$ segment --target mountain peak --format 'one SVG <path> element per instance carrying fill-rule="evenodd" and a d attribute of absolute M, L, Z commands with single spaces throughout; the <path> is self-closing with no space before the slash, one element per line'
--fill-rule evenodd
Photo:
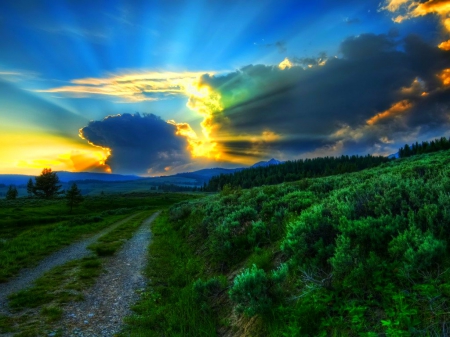
<path fill-rule="evenodd" d="M 277 165 L 281 163 L 283 163 L 282 162 L 276 159 L 272 158 L 268 161 L 262 161 L 258 162 L 251 166 L 252 167 L 264 167 L 272 165 Z"/>

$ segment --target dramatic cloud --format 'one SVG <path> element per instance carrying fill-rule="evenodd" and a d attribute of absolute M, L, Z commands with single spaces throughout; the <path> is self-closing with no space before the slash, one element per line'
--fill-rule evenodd
<path fill-rule="evenodd" d="M 327 57 L 324 53 L 312 58 L 285 58 L 278 66 L 250 65 L 225 75 L 209 73 L 136 73 L 105 78 L 93 78 L 73 80 L 71 85 L 47 90 L 53 92 L 97 94 L 113 96 L 129 101 L 158 99 L 172 95 L 187 96 L 187 106 L 201 117 L 200 126 L 190 125 L 183 120 L 164 121 L 152 115 L 126 115 L 109 117 L 102 121 L 92 122 L 81 131 L 82 136 L 95 145 L 112 150 L 107 162 L 114 172 L 160 173 L 182 167 L 194 158 L 240 164 L 251 164 L 258 160 L 274 156 L 283 159 L 320 155 L 338 155 L 342 153 L 369 153 L 390 154 L 406 142 L 447 135 L 450 118 L 450 52 L 444 48 L 430 45 L 417 36 L 401 38 L 391 33 L 387 35 L 364 34 L 346 39 L 341 43 L 338 57 Z M 402 8 L 406 1 L 392 1 L 386 10 Z"/>
<path fill-rule="evenodd" d="M 177 127 L 171 123 L 166 122 L 152 114 L 138 115 L 124 114 L 122 115 L 109 116 L 100 121 L 91 121 L 88 126 L 80 129 L 80 136 L 86 139 L 93 145 L 110 149 L 111 155 L 106 162 L 111 168 L 114 173 L 121 173 L 156 174 L 172 170 L 177 167 L 186 164 L 190 159 L 187 149 L 189 144 L 183 134 L 177 131 Z"/>
<path fill-rule="evenodd" d="M 428 137 L 445 133 L 450 121 L 450 102 L 449 79 L 450 53 L 428 44 L 417 37 L 411 36 L 399 41 L 392 36 L 367 34 L 345 40 L 340 47 L 342 57 L 326 59 L 324 54 L 317 59 L 296 59 L 283 61 L 279 67 L 262 65 L 250 65 L 225 76 L 203 75 L 198 85 L 208 88 L 220 98 L 217 104 L 221 109 L 210 108 L 207 124 L 212 125 L 209 135 L 216 143 L 224 158 L 238 157 L 255 159 L 276 153 L 289 157 L 310 154 L 331 152 L 362 153 L 373 152 L 386 154 L 412 137 Z M 262 135 L 272 133 L 280 136 L 265 141 Z"/>

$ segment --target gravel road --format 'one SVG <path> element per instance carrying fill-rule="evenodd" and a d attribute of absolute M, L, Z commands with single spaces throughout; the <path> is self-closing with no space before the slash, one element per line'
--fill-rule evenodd
<path fill-rule="evenodd" d="M 21 290 L 31 285 L 38 278 L 48 271 L 55 267 L 76 259 L 80 259 L 93 253 L 87 248 L 87 247 L 96 241 L 102 236 L 106 234 L 122 224 L 128 221 L 138 215 L 138 213 L 133 215 L 115 223 L 109 227 L 94 235 L 84 240 L 75 243 L 63 249 L 52 254 L 43 260 L 35 267 L 22 270 L 17 277 L 6 283 L 0 285 L 0 314 L 8 312 L 7 305 L 7 297 L 13 293 Z"/>
<path fill-rule="evenodd" d="M 97 280 L 96 284 L 83 292 L 85 300 L 81 302 L 71 302 L 63 308 L 64 312 L 63 317 L 57 324 L 62 331 L 62 336 L 97 337 L 110 337 L 119 332 L 123 323 L 123 318 L 131 313 L 131 307 L 139 297 L 137 291 L 145 289 L 146 280 L 142 272 L 147 262 L 147 251 L 151 236 L 150 224 L 160 213 L 156 213 L 144 221 L 131 239 L 126 242 L 121 250 L 104 264 L 104 271 Z"/>

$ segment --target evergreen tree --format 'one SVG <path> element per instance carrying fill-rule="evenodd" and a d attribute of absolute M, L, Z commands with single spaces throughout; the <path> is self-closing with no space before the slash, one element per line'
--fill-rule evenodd
<path fill-rule="evenodd" d="M 82 198 L 81 192 L 78 188 L 76 184 L 77 183 L 73 183 L 71 187 L 66 193 L 67 204 L 70 208 L 70 212 L 72 212 L 73 208 L 83 201 L 83 196 Z"/>
<path fill-rule="evenodd" d="M 54 197 L 57 195 L 62 194 L 65 192 L 60 190 L 61 188 L 60 182 L 56 172 L 52 172 L 51 168 L 44 168 L 40 176 L 35 177 L 35 184 L 33 192 L 36 196 L 49 199 Z"/>
<path fill-rule="evenodd" d="M 27 184 L 27 189 L 28 197 L 32 197 L 35 186 L 34 188 L 34 182 L 33 184 L 32 178 L 30 178 Z"/>
<path fill-rule="evenodd" d="M 6 199 L 9 200 L 13 200 L 17 198 L 18 194 L 18 192 L 15 186 L 11 185 L 10 185 L 6 194 Z"/>

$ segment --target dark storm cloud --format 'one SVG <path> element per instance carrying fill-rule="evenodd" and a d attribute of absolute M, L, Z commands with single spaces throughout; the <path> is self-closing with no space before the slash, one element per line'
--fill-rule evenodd
<path fill-rule="evenodd" d="M 450 66 L 450 53 L 428 44 L 415 35 L 400 40 L 393 35 L 380 35 L 366 34 L 346 39 L 340 46 L 340 58 L 330 58 L 323 66 L 315 59 L 296 59 L 293 63 L 312 64 L 311 68 L 296 66 L 282 70 L 277 67 L 261 65 L 251 65 L 225 76 L 203 76 L 203 81 L 220 92 L 225 108 L 219 116 L 228 120 L 219 132 L 230 134 L 258 134 L 269 130 L 284 137 L 274 142 L 269 147 L 282 147 L 282 139 L 289 139 L 289 153 L 311 152 L 311 139 L 319 148 L 321 144 L 326 147 L 337 141 L 344 152 L 347 144 L 351 145 L 352 151 L 363 152 L 377 146 L 385 147 L 404 140 L 407 134 L 421 137 L 423 130 L 440 132 L 436 125 L 447 125 L 450 117 L 448 94 L 437 74 Z M 401 112 L 391 111 L 393 105 L 407 98 L 410 107 Z M 376 115 L 386 112 L 378 122 L 368 126 L 367 121 Z M 240 144 L 242 152 L 248 151 L 249 145 L 235 143 L 232 150 L 237 151 Z M 420 96 L 423 91 L 429 92 L 427 96 Z M 420 88 L 413 90 L 414 83 Z"/>
<path fill-rule="evenodd" d="M 111 148 L 111 155 L 106 162 L 112 169 L 113 173 L 137 173 L 139 174 L 164 172 L 165 168 L 182 165 L 188 162 L 189 156 L 186 151 L 187 146 L 187 142 L 184 137 L 176 135 L 176 126 L 167 123 L 157 116 L 150 114 L 142 115 L 138 114 L 128 114 L 109 116 L 100 121 L 91 121 L 88 126 L 81 129 L 81 134 L 90 142 L 98 146 Z"/>

